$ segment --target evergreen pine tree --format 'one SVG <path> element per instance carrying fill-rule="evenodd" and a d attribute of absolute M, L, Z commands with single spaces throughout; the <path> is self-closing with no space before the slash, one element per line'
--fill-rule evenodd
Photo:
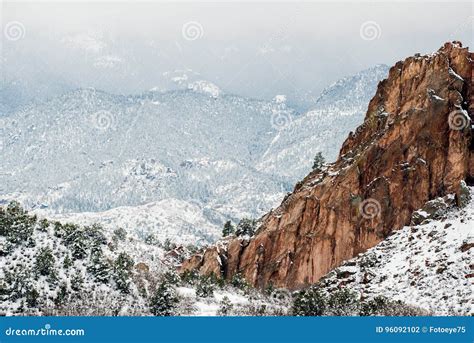
<path fill-rule="evenodd" d="M 65 234 L 62 223 L 58 222 L 60 221 L 55 221 L 53 225 L 54 231 L 54 236 L 61 238 L 63 238 Z"/>
<path fill-rule="evenodd" d="M 46 276 L 51 276 L 56 273 L 55 272 L 54 267 L 55 259 L 53 255 L 52 250 L 49 248 L 41 248 L 38 252 L 36 256 L 35 269 L 35 271 L 41 275 Z"/>
<path fill-rule="evenodd" d="M 68 291 L 67 290 L 67 285 L 64 283 L 62 283 L 59 288 L 59 290 L 57 293 L 56 297 L 54 298 L 54 302 L 56 306 L 61 306 L 65 304 L 66 303 Z"/>
<path fill-rule="evenodd" d="M 166 238 L 163 247 L 165 251 L 170 251 L 176 248 L 176 244 L 172 242 L 171 241 L 169 238 Z"/>
<path fill-rule="evenodd" d="M 114 230 L 113 232 L 114 236 L 114 240 L 123 241 L 126 239 L 127 232 L 126 231 L 126 230 L 120 227 L 120 228 Z"/>
<path fill-rule="evenodd" d="M 39 294 L 37 290 L 32 286 L 31 287 L 27 292 L 26 295 L 26 303 L 28 307 L 33 308 L 37 307 L 38 303 Z"/>
<path fill-rule="evenodd" d="M 158 286 L 150 300 L 149 306 L 152 314 L 156 316 L 171 316 L 174 314 L 179 301 L 179 299 L 173 287 L 169 283 L 165 282 L 161 282 Z"/>
<path fill-rule="evenodd" d="M 144 240 L 146 244 L 153 245 L 158 245 L 159 243 L 159 241 L 155 238 L 157 237 L 151 233 L 147 235 Z"/>
<path fill-rule="evenodd" d="M 218 308 L 217 315 L 222 316 L 226 316 L 230 315 L 230 313 L 233 307 L 233 305 L 230 300 L 227 296 L 224 296 L 220 303 L 219 310 Z"/>
<path fill-rule="evenodd" d="M 101 249 L 102 245 L 106 245 L 107 244 L 107 240 L 105 236 L 103 227 L 97 224 L 93 224 L 92 226 L 88 226 L 84 227 L 84 234 L 89 244 L 88 244 L 92 254 L 96 251 Z"/>
<path fill-rule="evenodd" d="M 162 280 L 172 285 L 177 285 L 181 282 L 181 278 L 179 274 L 176 272 L 172 270 L 169 270 L 164 273 L 162 277 Z"/>
<path fill-rule="evenodd" d="M 50 224 L 49 223 L 47 219 L 42 219 L 41 221 L 40 219 L 38 230 L 42 232 L 46 232 Z"/>
<path fill-rule="evenodd" d="M 321 171 L 325 163 L 325 160 L 321 152 L 319 152 L 315 155 L 314 159 L 312 169 L 319 172 L 320 171 Z"/>
<path fill-rule="evenodd" d="M 18 202 L 12 201 L 6 208 L 0 207 L 0 236 L 5 236 L 10 243 L 15 244 L 26 243 L 32 236 L 37 220 L 36 216 L 30 216 L 27 211 L 22 208 Z"/>
<path fill-rule="evenodd" d="M 30 282 L 31 278 L 31 274 L 29 270 L 22 266 L 20 266 L 14 270 L 10 271 L 4 268 L 4 293 L 8 295 L 11 301 L 15 301 L 19 299 L 24 297 L 31 288 Z"/>
<path fill-rule="evenodd" d="M 73 224 L 63 224 L 64 238 L 65 243 L 71 250 L 71 254 L 74 259 L 83 259 L 87 256 L 88 242 L 88 238 L 83 228 Z"/>
<path fill-rule="evenodd" d="M 389 309 L 390 303 L 389 299 L 383 296 L 376 296 L 374 298 L 361 303 L 361 305 L 359 313 L 360 316 L 371 316 L 386 315 L 388 307 Z"/>
<path fill-rule="evenodd" d="M 63 261 L 63 266 L 65 269 L 69 269 L 73 264 L 73 262 L 69 255 L 70 254 L 66 254 L 66 255 Z"/>
<path fill-rule="evenodd" d="M 106 283 L 109 281 L 111 274 L 111 268 L 110 264 L 106 259 L 103 254 L 101 250 L 92 255 L 88 266 L 87 271 L 93 275 L 98 282 Z"/>
<path fill-rule="evenodd" d="M 76 272 L 71 278 L 71 289 L 76 292 L 80 292 L 82 289 L 84 281 L 84 279 L 80 271 L 76 271 Z"/>
<path fill-rule="evenodd" d="M 238 273 L 234 275 L 231 280 L 231 285 L 236 288 L 244 291 L 248 291 L 251 286 L 250 285 L 240 273 Z"/>
<path fill-rule="evenodd" d="M 226 237 L 233 234 L 235 231 L 235 229 L 231 222 L 232 221 L 227 221 L 224 225 L 222 232 L 222 236 L 225 237 Z"/>
<path fill-rule="evenodd" d="M 323 315 L 326 309 L 326 305 L 327 301 L 326 297 L 321 293 L 321 291 L 314 287 L 312 287 L 305 290 L 299 291 L 296 295 L 294 299 L 292 309 L 293 315 L 298 316 L 319 316 Z"/>
<path fill-rule="evenodd" d="M 195 270 L 187 270 L 179 276 L 183 285 L 195 285 L 199 279 L 199 275 L 197 271 Z"/>
<path fill-rule="evenodd" d="M 114 279 L 116 283 L 118 289 L 123 293 L 128 293 L 130 290 L 130 280 L 134 264 L 133 260 L 128 254 L 121 252 L 114 263 Z"/>
<path fill-rule="evenodd" d="M 196 288 L 196 294 L 197 296 L 205 298 L 210 297 L 213 295 L 214 289 L 215 288 L 210 277 L 208 276 L 202 276 L 199 280 L 199 281 Z"/>
<path fill-rule="evenodd" d="M 357 315 L 359 312 L 359 306 L 360 304 L 355 293 L 351 292 L 348 288 L 343 288 L 332 293 L 328 300 L 328 309 L 329 315 L 342 316 L 346 316 Z"/>
<path fill-rule="evenodd" d="M 236 233 L 237 236 L 250 236 L 250 237 L 254 235 L 256 230 L 256 224 L 257 224 L 255 220 L 247 218 L 242 218 L 237 226 Z"/>

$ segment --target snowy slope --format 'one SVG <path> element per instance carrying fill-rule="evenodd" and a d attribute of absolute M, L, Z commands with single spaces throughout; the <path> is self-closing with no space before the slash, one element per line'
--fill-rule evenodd
<path fill-rule="evenodd" d="M 474 188 L 471 188 L 471 200 L 465 209 L 453 209 L 442 218 L 435 220 L 430 220 L 422 225 L 404 227 L 373 248 L 353 259 L 331 272 L 320 281 L 319 285 L 328 291 L 343 286 L 355 291 L 363 297 L 369 298 L 380 295 L 424 308 L 436 315 L 474 315 L 474 232 L 473 228 L 474 218 Z"/>
<path fill-rule="evenodd" d="M 311 169 L 313 159 L 317 152 L 322 152 L 327 161 L 333 161 L 337 157 L 340 148 L 347 135 L 363 122 L 368 103 L 375 92 L 378 82 L 387 76 L 389 67 L 385 65 L 378 65 L 372 68 L 362 71 L 353 76 L 342 79 L 325 89 L 321 94 L 310 111 L 290 121 L 274 138 L 258 166 L 258 170 L 263 170 L 291 178 L 295 182 L 303 178 Z"/>
<path fill-rule="evenodd" d="M 114 314 L 129 315 L 146 313 L 146 299 L 141 295 L 150 291 L 149 281 L 145 280 L 138 266 L 146 266 L 146 275 L 160 275 L 166 268 L 163 260 L 164 250 L 156 245 L 147 244 L 137 237 L 126 233 L 120 237 L 112 230 L 90 227 L 74 227 L 67 235 L 65 227 L 51 221 L 43 222 L 41 218 L 16 210 L 8 212 L 6 207 L 0 207 L 0 218 L 2 225 L 0 233 L 0 315 L 55 315 L 59 313 L 73 315 L 109 315 Z M 124 281 L 129 284 L 127 292 L 119 288 L 117 278 L 118 274 L 117 261 L 120 254 L 125 254 L 133 260 L 130 270 L 124 273 Z M 43 251 L 49 251 L 48 263 L 44 262 L 39 266 L 39 257 Z M 101 269 L 101 273 L 95 272 L 90 269 Z M 93 257 L 98 255 L 101 265 Z"/>
<path fill-rule="evenodd" d="M 243 280 L 240 284 L 212 281 L 195 275 L 187 279 L 171 272 L 170 267 L 188 252 L 181 247 L 167 252 L 153 241 L 145 240 L 137 234 L 111 228 L 103 228 L 95 225 L 77 226 L 38 217 L 24 211 L 14 203 L 0 207 L 0 315 L 119 315 L 136 316 L 163 315 L 152 311 L 153 300 L 160 285 L 166 284 L 167 292 L 176 295 L 176 300 L 171 303 L 171 315 L 271 315 L 288 313 L 289 298 L 275 298 L 270 294 L 265 294 L 250 288 Z M 224 305 L 228 310 L 224 313 L 220 312 Z M 206 286 L 205 294 L 198 291 Z M 159 299 L 158 306 L 163 305 Z"/>
<path fill-rule="evenodd" d="M 101 212 L 84 212 L 68 214 L 58 214 L 50 213 L 47 217 L 56 220 L 77 223 L 83 225 L 91 225 L 95 223 L 99 223 L 106 228 L 112 229 L 119 228 L 123 228 L 128 232 L 136 234 L 143 239 L 152 233 L 158 241 L 163 242 L 168 239 L 178 244 L 186 245 L 191 243 L 196 245 L 200 245 L 214 241 L 221 236 L 221 228 L 216 225 L 212 225 L 206 217 L 204 211 L 196 204 L 191 203 L 175 199 L 166 199 L 155 202 L 151 202 L 144 205 L 117 207 L 107 211 Z M 44 215 L 45 211 L 33 211 Z"/>
<path fill-rule="evenodd" d="M 196 316 L 221 316 L 225 315 L 232 316 L 250 316 L 263 315 L 268 316 L 285 315 L 289 314 L 290 296 L 284 299 L 279 299 L 274 296 L 264 294 L 254 290 L 247 292 L 228 286 L 222 289 L 216 289 L 210 297 L 200 297 L 196 295 L 196 289 L 188 285 L 186 286 L 177 287 L 177 292 L 183 299 L 182 301 L 189 304 L 188 311 L 182 314 Z M 224 301 L 228 301 L 229 312 L 225 314 L 219 313 Z"/>
<path fill-rule="evenodd" d="M 158 283 L 169 269 L 171 255 L 152 242 L 145 242 L 139 231 L 117 233 L 112 226 L 103 229 L 91 226 L 68 228 L 63 221 L 62 226 L 50 219 L 46 226 L 42 219 L 17 210 L 0 207 L 0 220 L 2 224 L 0 232 L 0 315 L 150 315 L 150 300 Z M 474 188 L 470 188 L 471 200 L 463 210 L 452 207 L 449 211 L 441 211 L 436 220 L 421 210 L 417 214 L 428 218 L 420 225 L 404 227 L 371 249 L 330 272 L 316 285 L 329 293 L 344 287 L 359 295 L 362 300 L 382 296 L 424 309 L 435 315 L 473 315 L 473 271 L 474 235 L 472 229 L 474 218 Z M 295 295 L 283 290 L 261 291 L 249 288 L 244 282 L 236 283 L 209 282 L 205 279 L 177 277 L 168 287 L 179 297 L 172 314 L 205 316 L 224 315 L 286 315 L 292 313 L 291 307 Z M 118 266 L 119 256 L 125 253 L 134 261 L 127 273 L 121 274 Z M 46 269 L 39 264 L 39 254 L 49 248 L 52 258 Z M 198 293 L 203 284 L 213 289 L 206 296 Z M 125 280 L 128 285 L 127 292 L 120 285 L 120 280 Z M 83 221 L 94 221 L 86 213 Z M 98 250 L 101 263 L 94 260 Z M 126 220 L 134 217 L 126 215 Z"/>

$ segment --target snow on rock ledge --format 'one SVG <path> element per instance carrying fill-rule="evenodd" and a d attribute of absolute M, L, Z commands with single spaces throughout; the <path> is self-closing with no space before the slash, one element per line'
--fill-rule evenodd
<path fill-rule="evenodd" d="M 371 249 L 332 271 L 320 280 L 319 285 L 330 292 L 341 287 L 347 287 L 357 292 L 364 298 L 383 296 L 427 309 L 435 315 L 474 315 L 474 297 L 473 293 L 474 275 L 474 233 L 472 229 L 474 218 L 474 203 L 472 199 L 463 210 L 450 210 L 443 218 L 430 221 L 424 221 L 422 225 L 404 227 Z M 470 193 L 474 195 L 474 188 L 470 188 Z"/>

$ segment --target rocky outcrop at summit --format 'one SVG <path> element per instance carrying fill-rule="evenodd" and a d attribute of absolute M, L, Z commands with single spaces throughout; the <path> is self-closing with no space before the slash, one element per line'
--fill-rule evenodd
<path fill-rule="evenodd" d="M 364 123 L 346 139 L 336 162 L 319 171 L 310 173 L 278 207 L 263 217 L 261 227 L 251 239 L 233 238 L 207 249 L 203 254 L 195 255 L 183 263 L 181 270 L 196 270 L 204 274 L 214 273 L 229 279 L 239 273 L 255 286 L 262 287 L 270 283 L 277 287 L 298 288 L 317 282 L 321 277 L 345 261 L 376 245 L 392 232 L 410 224 L 413 212 L 430 200 L 449 194 L 460 196 L 462 180 L 471 183 L 474 178 L 474 146 L 469 115 L 472 93 L 473 55 L 458 42 L 448 43 L 432 55 L 410 57 L 392 67 L 386 80 L 380 82 L 376 94 L 370 102 Z"/>

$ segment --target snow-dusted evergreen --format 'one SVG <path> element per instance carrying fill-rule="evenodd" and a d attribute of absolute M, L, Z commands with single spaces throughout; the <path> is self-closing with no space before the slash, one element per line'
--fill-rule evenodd
<path fill-rule="evenodd" d="M 166 266 L 162 263 L 163 250 L 156 246 L 147 244 L 128 235 L 120 230 L 108 231 L 97 225 L 81 226 L 42 219 L 28 213 L 17 203 L 13 202 L 8 205 L 0 208 L 0 292 L 1 300 L 0 311 L 2 315 L 55 315 L 59 314 L 70 315 L 92 315 L 137 314 L 146 306 L 145 295 L 150 292 L 154 275 L 159 275 Z M 139 269 L 146 264 L 146 268 Z"/>
<path fill-rule="evenodd" d="M 18 203 L 13 202 L 0 208 L 0 315 L 154 315 L 158 316 L 181 315 L 269 315 L 286 314 L 289 306 L 288 298 L 277 298 L 274 292 L 262 293 L 250 287 L 241 279 L 237 278 L 227 283 L 214 277 L 201 277 L 195 274 L 177 275 L 174 271 L 175 263 L 186 256 L 186 249 L 172 245 L 163 245 L 149 237 L 143 240 L 128 234 L 122 229 L 109 230 L 97 225 L 82 226 L 40 218 L 25 211 Z"/>

